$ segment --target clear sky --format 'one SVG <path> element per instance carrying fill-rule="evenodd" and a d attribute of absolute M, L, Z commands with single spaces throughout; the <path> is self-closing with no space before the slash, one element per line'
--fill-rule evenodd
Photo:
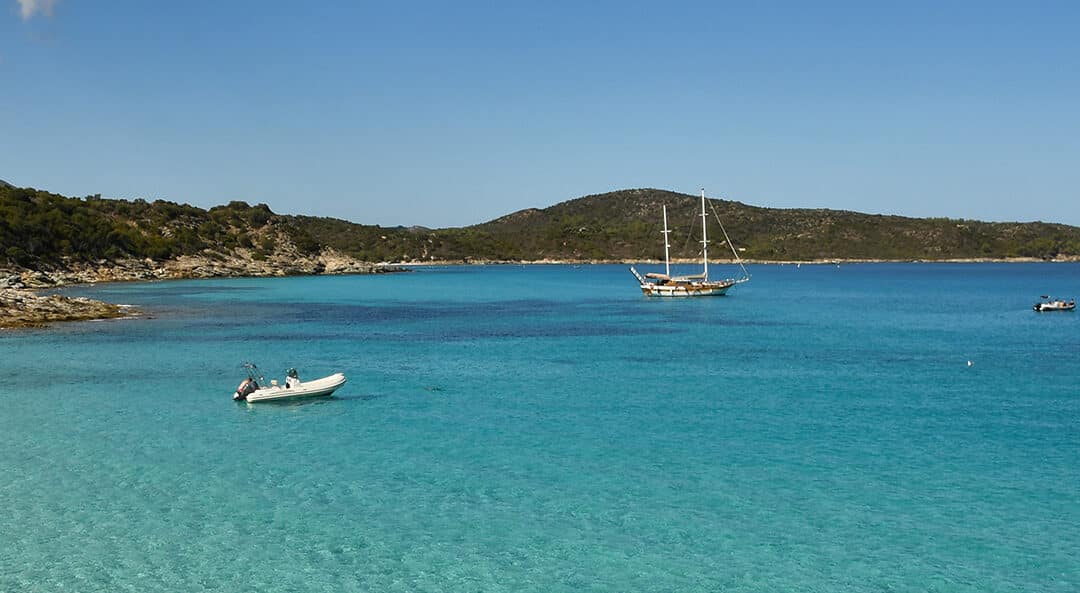
<path fill-rule="evenodd" d="M 872 213 L 1080 224 L 1080 2 L 872 2 L 487 1 L 483 2 L 0 0 L 0 179 L 69 195 L 164 199 L 206 207 L 234 200 L 268 203 L 276 212 L 328 216 L 381 225 L 464 226 L 523 209 L 618 189 L 652 187 L 733 199 L 759 206 L 849 209 Z"/>

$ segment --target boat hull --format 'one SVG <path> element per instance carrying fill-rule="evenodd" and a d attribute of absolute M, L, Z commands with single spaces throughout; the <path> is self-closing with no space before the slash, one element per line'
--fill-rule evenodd
<path fill-rule="evenodd" d="M 717 296 L 723 296 L 736 283 L 732 282 L 726 283 L 674 284 L 663 285 L 647 283 L 641 285 L 643 295 L 651 297 L 669 297 L 673 298 L 684 297 Z"/>
<path fill-rule="evenodd" d="M 294 400 L 329 396 L 347 382 L 347 378 L 341 373 L 336 373 L 327 377 L 310 381 L 303 382 L 299 385 L 294 387 L 274 386 L 261 388 L 247 396 L 246 401 L 252 403 Z"/>
<path fill-rule="evenodd" d="M 709 296 L 722 296 L 731 288 L 736 285 L 749 280 L 749 278 L 717 280 L 698 279 L 698 277 L 671 277 L 666 274 L 651 273 L 643 276 L 632 265 L 629 270 L 638 279 L 643 295 L 651 297 L 686 297 Z"/>
<path fill-rule="evenodd" d="M 1038 303 L 1034 305 L 1034 311 L 1039 312 L 1066 311 L 1071 311 L 1075 310 L 1075 302 L 1066 303 L 1060 302 L 1058 303 Z"/>

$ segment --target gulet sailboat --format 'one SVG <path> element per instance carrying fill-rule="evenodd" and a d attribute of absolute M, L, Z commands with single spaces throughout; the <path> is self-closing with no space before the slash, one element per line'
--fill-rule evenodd
<path fill-rule="evenodd" d="M 671 276 L 669 233 L 666 210 L 666 204 L 663 209 L 665 258 L 665 272 L 661 274 L 652 272 L 642 275 L 631 265 L 630 270 L 639 282 L 641 290 L 645 296 L 660 297 L 720 296 L 736 285 L 750 280 L 750 276 L 720 222 L 720 227 L 725 239 L 743 273 L 743 277 L 738 279 L 731 278 L 720 280 L 709 280 L 706 197 L 702 188 L 701 201 L 702 223 L 702 246 L 703 266 L 701 274 L 678 276 Z"/>

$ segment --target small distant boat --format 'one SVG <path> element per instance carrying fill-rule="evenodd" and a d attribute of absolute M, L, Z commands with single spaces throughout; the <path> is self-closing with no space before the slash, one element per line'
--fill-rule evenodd
<path fill-rule="evenodd" d="M 1068 302 L 1058 299 L 1046 300 L 1036 303 L 1033 307 L 1034 311 L 1039 312 L 1064 311 L 1071 311 L 1075 310 L 1075 300 L 1071 299 Z M 1048 295 L 1043 295 L 1042 299 L 1049 299 Z"/>
<path fill-rule="evenodd" d="M 276 380 L 272 380 L 270 386 L 259 386 L 260 381 L 265 382 L 264 378 L 258 374 L 256 366 L 250 362 L 243 365 L 248 369 L 248 377 L 238 387 L 233 396 L 233 401 L 245 401 L 249 403 L 290 400 L 328 396 L 346 383 L 347 379 L 342 373 L 335 373 L 326 377 L 308 381 L 300 381 L 295 369 L 289 369 L 284 385 L 280 385 Z"/>
<path fill-rule="evenodd" d="M 701 189 L 702 241 L 703 269 L 701 274 L 681 276 L 672 276 L 670 268 L 670 245 L 668 237 L 670 231 L 667 224 L 666 204 L 663 209 L 665 256 L 665 273 L 647 273 L 643 276 L 631 265 L 630 270 L 639 282 L 641 290 L 645 296 L 662 297 L 721 296 L 735 285 L 749 281 L 750 277 L 721 223 L 720 227 L 726 242 L 732 250 L 735 260 L 743 271 L 743 278 L 737 279 L 710 280 L 709 275 L 707 249 L 708 243 L 706 228 L 707 216 L 705 190 Z"/>

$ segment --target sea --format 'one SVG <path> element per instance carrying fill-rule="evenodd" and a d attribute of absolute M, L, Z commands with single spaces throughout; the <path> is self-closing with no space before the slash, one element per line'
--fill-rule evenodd
<path fill-rule="evenodd" d="M 789 592 L 1074 592 L 1080 590 L 1080 313 L 1035 313 L 1031 306 L 1043 296 L 1080 297 L 1080 263 L 752 265 L 752 280 L 720 298 L 648 299 L 624 265 L 521 265 L 424 267 L 402 274 L 112 283 L 60 291 L 135 306 L 140 317 L 0 332 L 0 592 Z M 246 360 L 256 363 L 268 381 L 295 367 L 303 381 L 343 371 L 349 381 L 334 397 L 282 405 L 232 402 Z"/>

